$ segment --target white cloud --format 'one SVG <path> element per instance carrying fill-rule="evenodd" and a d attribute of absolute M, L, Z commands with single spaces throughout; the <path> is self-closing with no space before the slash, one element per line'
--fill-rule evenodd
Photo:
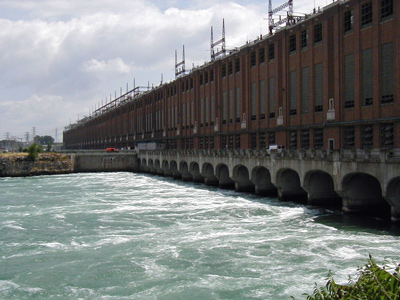
<path fill-rule="evenodd" d="M 83 67 L 83 69 L 87 72 L 95 72 L 118 73 L 122 73 L 127 74 L 131 71 L 131 67 L 127 64 L 120 58 L 110 59 L 112 60 L 103 61 L 105 60 L 99 61 L 95 59 L 91 59 L 90 61 L 84 62 Z"/>

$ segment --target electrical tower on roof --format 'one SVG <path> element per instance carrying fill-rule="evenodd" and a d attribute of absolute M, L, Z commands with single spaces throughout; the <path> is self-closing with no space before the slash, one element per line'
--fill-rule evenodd
<path fill-rule="evenodd" d="M 221 55 L 225 55 L 226 53 L 225 34 L 225 27 L 224 20 L 223 18 L 222 37 L 222 38 L 214 43 L 213 40 L 213 28 L 211 25 L 211 50 L 211 61 L 214 61 L 217 57 Z M 218 47 L 217 50 L 215 53 L 214 47 L 218 45 L 221 44 L 221 50 L 218 51 Z"/>
<path fill-rule="evenodd" d="M 272 35 L 274 29 L 285 23 L 286 23 L 287 26 L 294 24 L 293 9 L 293 0 L 289 0 L 274 9 L 272 7 L 272 0 L 269 0 L 269 19 L 268 17 L 269 25 L 269 34 Z M 275 22 L 273 16 L 277 13 L 284 10 L 284 9 L 288 8 L 287 14 L 286 18 L 282 19 L 281 20 L 281 16 L 279 16 L 279 21 Z"/>
<path fill-rule="evenodd" d="M 183 44 L 183 56 L 182 61 L 178 63 L 177 58 L 177 52 L 175 49 L 175 78 L 178 78 L 180 75 L 185 74 L 185 48 Z"/>

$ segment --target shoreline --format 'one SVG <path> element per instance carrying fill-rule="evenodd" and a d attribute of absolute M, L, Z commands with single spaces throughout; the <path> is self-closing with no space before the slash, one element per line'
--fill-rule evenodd
<path fill-rule="evenodd" d="M 45 175 L 51 175 L 75 173 L 75 155 L 57 154 L 59 153 L 40 153 L 37 159 L 33 160 L 29 159 L 27 153 L 19 153 L 17 154 L 0 155 L 0 177 L 25 177 Z"/>

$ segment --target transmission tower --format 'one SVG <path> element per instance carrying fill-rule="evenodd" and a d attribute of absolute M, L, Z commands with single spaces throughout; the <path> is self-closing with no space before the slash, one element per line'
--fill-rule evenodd
<path fill-rule="evenodd" d="M 289 0 L 274 9 L 272 7 L 272 0 L 269 0 L 269 15 L 268 19 L 269 27 L 269 34 L 272 35 L 274 29 L 285 23 L 286 23 L 287 26 L 291 25 L 294 23 L 293 10 L 293 0 Z M 274 17 L 273 19 L 274 14 L 275 14 L 285 9 L 288 8 L 287 15 L 287 17 L 281 20 L 281 16 L 279 16 L 279 20 L 278 22 L 274 22 Z"/>
<path fill-rule="evenodd" d="M 226 53 L 225 34 L 225 27 L 224 20 L 223 18 L 222 36 L 223 37 L 219 40 L 215 42 L 213 40 L 213 28 L 211 25 L 211 47 L 210 45 L 211 59 L 212 61 L 216 59 L 218 56 L 227 54 Z M 217 51 L 214 50 L 214 47 L 221 44 L 221 50 Z"/>
<path fill-rule="evenodd" d="M 32 139 L 34 140 L 36 136 L 36 127 L 32 127 Z"/>
<path fill-rule="evenodd" d="M 30 137 L 29 132 L 25 132 L 25 142 L 28 144 L 30 140 Z"/>
<path fill-rule="evenodd" d="M 177 50 L 175 50 L 175 78 L 177 78 L 183 74 L 185 74 L 185 49 L 183 44 L 183 56 L 182 61 L 178 63 L 177 58 Z"/>

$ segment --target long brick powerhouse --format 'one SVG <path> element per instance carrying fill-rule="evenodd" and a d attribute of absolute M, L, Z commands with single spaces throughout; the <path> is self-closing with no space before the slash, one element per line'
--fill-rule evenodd
<path fill-rule="evenodd" d="M 194 69 L 173 81 L 143 92 L 136 88 L 100 108 L 90 116 L 68 127 L 64 132 L 64 143 L 68 149 L 103 149 L 107 147 L 134 147 L 143 142 L 160 142 L 170 149 L 263 149 L 271 144 L 279 144 L 291 149 L 339 149 L 400 148 L 399 130 L 400 110 L 399 98 L 400 92 L 400 1 L 386 0 L 351 0 L 335 2 L 291 25 L 276 31 L 273 35 L 263 36 L 219 58 Z"/>

